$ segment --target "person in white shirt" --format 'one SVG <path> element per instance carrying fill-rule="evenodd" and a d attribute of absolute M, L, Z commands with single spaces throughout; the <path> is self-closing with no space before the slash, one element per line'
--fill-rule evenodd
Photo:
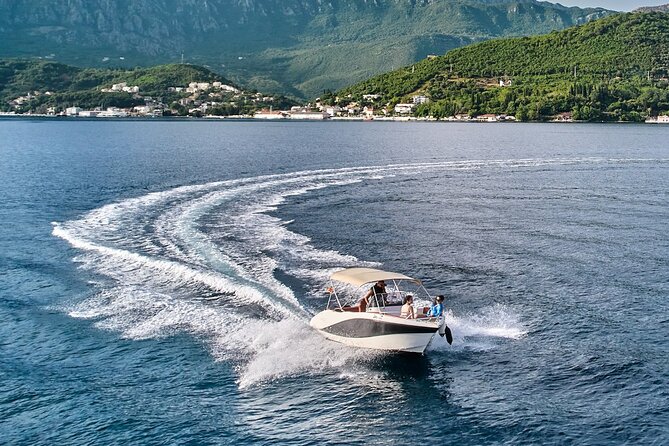
<path fill-rule="evenodd" d="M 406 295 L 404 299 L 403 305 L 401 309 L 400 316 L 409 319 L 415 319 L 415 311 L 413 307 L 413 295 Z"/>

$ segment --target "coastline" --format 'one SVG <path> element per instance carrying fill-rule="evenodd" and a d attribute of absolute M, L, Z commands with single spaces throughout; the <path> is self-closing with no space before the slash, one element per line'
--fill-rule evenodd
<path fill-rule="evenodd" d="M 441 119 L 422 117 L 383 117 L 371 119 L 360 117 L 334 117 L 326 119 L 271 119 L 255 118 L 249 115 L 243 116 L 220 116 L 210 115 L 198 117 L 194 116 L 155 116 L 95 117 L 69 116 L 45 114 L 21 114 L 0 112 L 0 121 L 20 119 L 27 120 L 53 120 L 91 122 L 112 121 L 176 121 L 205 121 L 214 122 L 218 121 L 271 122 L 352 122 L 360 123 L 381 122 L 387 123 L 392 122 L 406 123 L 411 122 L 450 124 L 506 124 L 599 124 L 656 125 L 661 126 L 669 123 L 652 121 L 557 121 L 542 121 L 538 120 L 532 121 L 485 121 L 473 119 L 467 120 Z"/>

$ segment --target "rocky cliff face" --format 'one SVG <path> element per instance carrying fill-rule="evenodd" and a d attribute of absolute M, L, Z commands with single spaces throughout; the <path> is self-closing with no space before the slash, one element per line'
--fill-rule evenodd
<path fill-rule="evenodd" d="M 669 12 L 669 4 L 664 4 L 666 5 L 662 5 L 650 7 L 644 7 L 638 8 L 634 11 L 637 12 Z"/>
<path fill-rule="evenodd" d="M 454 47 L 492 37 L 546 32 L 584 22 L 609 14 L 606 10 L 570 8 L 531 0 L 508 1 L 500 0 L 112 0 L 0 0 L 0 57 L 48 57 L 64 62 L 82 65 L 142 65 L 180 61 L 182 53 L 186 61 L 208 65 L 243 84 L 305 96 L 316 94 L 326 88 L 334 89 L 373 74 L 407 64 L 433 53 L 440 54 Z"/>

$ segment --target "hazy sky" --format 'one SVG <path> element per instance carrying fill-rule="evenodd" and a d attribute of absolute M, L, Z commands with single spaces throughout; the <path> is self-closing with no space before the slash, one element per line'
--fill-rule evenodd
<path fill-rule="evenodd" d="M 630 11 L 642 6 L 655 6 L 669 3 L 669 0 L 549 0 L 554 3 L 559 3 L 565 6 L 597 7 L 601 7 L 614 10 L 626 11 Z"/>

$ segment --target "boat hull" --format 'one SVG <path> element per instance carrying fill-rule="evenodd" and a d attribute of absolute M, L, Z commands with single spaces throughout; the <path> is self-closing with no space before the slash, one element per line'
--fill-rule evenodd
<path fill-rule="evenodd" d="M 404 319 L 391 315 L 374 312 L 345 312 L 329 310 L 325 310 L 312 318 L 310 325 L 319 331 L 326 338 L 350 346 L 380 350 L 423 353 L 439 329 L 439 324 L 436 320 L 418 319 Z"/>

